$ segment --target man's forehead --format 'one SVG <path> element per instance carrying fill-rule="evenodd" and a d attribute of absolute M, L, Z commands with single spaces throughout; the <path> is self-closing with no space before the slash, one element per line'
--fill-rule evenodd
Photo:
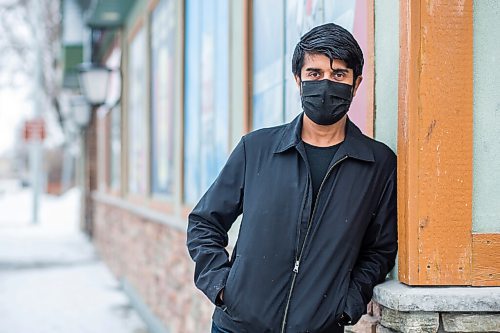
<path fill-rule="evenodd" d="M 330 68 L 330 58 L 325 55 L 321 54 L 313 53 L 306 53 L 304 57 L 303 69 L 306 69 L 310 67 L 319 68 L 317 67 L 325 68 L 329 68 L 334 70 L 337 69 L 349 69 L 346 62 L 340 59 L 335 59 L 334 58 Z"/>

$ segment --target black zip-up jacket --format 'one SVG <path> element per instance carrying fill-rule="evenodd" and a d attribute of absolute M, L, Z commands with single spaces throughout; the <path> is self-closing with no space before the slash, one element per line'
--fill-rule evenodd
<path fill-rule="evenodd" d="M 332 161 L 319 191 L 316 207 L 312 207 L 312 188 L 309 168 L 301 136 L 302 114 L 289 124 L 255 131 L 244 136 L 232 153 L 220 174 L 189 216 L 187 243 L 190 254 L 195 262 L 195 283 L 216 306 L 213 318 L 216 325 L 227 331 L 236 333 L 293 332 L 339 332 L 338 321 L 344 311 L 355 323 L 359 320 L 372 296 L 373 287 L 382 281 L 393 266 L 397 249 L 396 174 L 396 156 L 387 146 L 365 136 L 351 121 L 347 121 L 345 139 Z M 230 260 L 225 248 L 228 244 L 227 232 L 239 214 L 243 214 L 239 236 Z M 309 225 L 303 247 L 297 248 L 301 222 Z M 223 304 L 219 304 L 216 296 L 224 289 Z"/>

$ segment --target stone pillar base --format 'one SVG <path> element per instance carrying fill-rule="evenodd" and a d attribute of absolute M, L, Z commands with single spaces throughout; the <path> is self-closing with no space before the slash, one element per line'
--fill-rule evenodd
<path fill-rule="evenodd" d="M 482 332 L 500 332 L 500 287 L 413 287 L 407 286 L 397 281 L 391 280 L 377 286 L 374 291 L 373 301 L 368 308 L 368 314 L 363 317 L 357 325 L 346 328 L 346 332 L 393 333 L 397 332 L 408 333 Z"/>

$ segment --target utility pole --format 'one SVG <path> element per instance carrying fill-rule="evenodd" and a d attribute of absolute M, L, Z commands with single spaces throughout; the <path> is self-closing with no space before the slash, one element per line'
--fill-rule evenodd
<path fill-rule="evenodd" d="M 42 108 L 43 100 L 43 96 L 42 92 L 44 91 L 43 84 L 43 55 L 42 51 L 43 43 L 42 39 L 43 35 L 43 26 L 41 18 L 41 13 L 40 0 L 31 0 L 32 10 L 32 25 L 34 34 L 35 42 L 36 61 L 35 66 L 35 76 L 33 100 L 34 112 L 34 119 L 38 120 L 42 120 L 43 114 Z M 42 130 L 39 130 L 38 133 L 34 133 L 31 143 L 30 163 L 31 167 L 32 184 L 33 196 L 32 217 L 32 221 L 35 225 L 39 223 L 39 215 L 40 197 L 42 178 Z"/>

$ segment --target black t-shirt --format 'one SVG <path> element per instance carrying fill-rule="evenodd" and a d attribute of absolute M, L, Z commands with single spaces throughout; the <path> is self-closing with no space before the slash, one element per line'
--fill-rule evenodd
<path fill-rule="evenodd" d="M 313 207 L 316 200 L 317 195 L 322 182 L 328 170 L 329 165 L 340 146 L 342 144 L 340 143 L 333 146 L 325 147 L 317 147 L 304 142 L 304 145 L 310 169 L 313 189 Z"/>
<path fill-rule="evenodd" d="M 327 147 L 317 147 L 303 142 L 305 149 L 310 170 L 313 190 L 312 207 L 314 207 L 321 184 L 328 170 L 328 168 L 335 154 L 342 143 Z M 307 222 L 303 222 L 300 227 L 299 242 L 299 253 L 305 238 L 305 234 L 307 233 Z M 310 210 L 312 215 L 314 209 Z"/>

